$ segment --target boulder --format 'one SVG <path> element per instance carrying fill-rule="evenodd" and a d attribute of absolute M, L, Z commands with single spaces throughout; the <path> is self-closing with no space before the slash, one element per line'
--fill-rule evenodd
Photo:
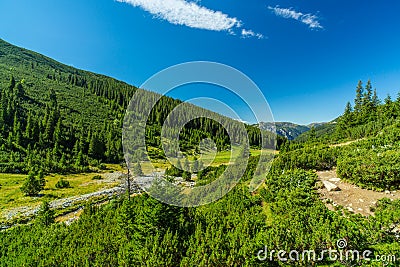
<path fill-rule="evenodd" d="M 325 187 L 329 192 L 334 191 L 340 191 L 340 188 L 336 185 L 328 181 L 323 181 L 323 183 Z"/>
<path fill-rule="evenodd" d="M 331 182 L 339 182 L 342 180 L 339 178 L 332 178 L 328 180 Z"/>

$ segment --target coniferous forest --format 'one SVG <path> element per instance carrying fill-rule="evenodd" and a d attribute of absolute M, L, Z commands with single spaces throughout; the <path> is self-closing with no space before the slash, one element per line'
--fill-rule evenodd
<path fill-rule="evenodd" d="M 186 208 L 167 205 L 142 192 L 133 195 L 121 194 L 101 202 L 87 201 L 80 206 L 82 212 L 77 220 L 69 224 L 58 221 L 56 212 L 47 201 L 43 201 L 37 212 L 30 220 L 8 221 L 0 232 L 0 266 L 291 266 L 383 266 L 381 261 L 351 258 L 344 258 L 335 260 L 312 258 L 282 261 L 275 257 L 261 260 L 258 253 L 267 247 L 269 251 L 315 250 L 318 254 L 325 250 L 336 249 L 338 240 L 345 240 L 344 252 L 372 250 L 372 260 L 378 255 L 395 256 L 397 260 L 385 261 L 386 266 L 400 266 L 400 200 L 392 199 L 386 194 L 371 207 L 372 215 L 366 216 L 337 205 L 330 209 L 318 193 L 321 186 L 318 173 L 335 170 L 338 177 L 347 183 L 372 192 L 395 192 L 400 190 L 400 96 L 379 99 L 371 81 L 359 82 L 355 87 L 355 99 L 345 106 L 343 114 L 333 121 L 314 128 L 291 141 L 279 136 L 275 141 L 272 133 L 267 133 L 269 150 L 274 147 L 275 158 L 262 186 L 254 192 L 249 192 L 249 184 L 255 172 L 259 157 L 255 151 L 263 149 L 260 138 L 261 130 L 255 125 L 245 125 L 252 151 L 245 173 L 236 187 L 220 200 L 204 206 Z M 46 185 L 46 177 L 62 174 L 66 176 L 87 173 L 100 174 L 112 165 L 123 165 L 122 128 L 125 113 L 131 98 L 138 88 L 105 76 L 76 69 L 31 51 L 19 48 L 0 40 L 0 173 L 7 175 L 23 175 L 24 183 L 15 185 L 29 198 L 39 198 Z M 197 160 L 200 141 L 208 137 L 214 141 L 218 153 L 223 153 L 231 148 L 232 143 L 223 127 L 210 119 L 198 119 L 186 124 L 179 136 L 180 147 L 185 154 L 179 164 L 187 165 L 187 158 Z M 160 135 L 163 124 L 168 115 L 181 101 L 163 96 L 152 111 L 146 126 L 146 150 L 153 161 L 165 161 Z M 170 180 L 180 176 L 189 183 L 195 175 L 197 187 L 216 180 L 228 167 L 220 162 L 197 172 L 198 164 L 191 173 L 172 166 L 165 167 L 165 174 Z M 72 187 L 69 181 L 61 179 L 55 186 L 60 189 Z M 133 171 L 139 176 L 143 174 L 139 161 Z M 232 120 L 231 125 L 239 122 Z"/>

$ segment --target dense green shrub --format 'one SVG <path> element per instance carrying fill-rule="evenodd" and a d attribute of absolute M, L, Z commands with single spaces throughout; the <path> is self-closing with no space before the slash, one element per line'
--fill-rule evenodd
<path fill-rule="evenodd" d="M 70 185 L 69 181 L 65 180 L 61 178 L 56 184 L 55 187 L 61 189 L 65 188 L 69 188 L 70 186 Z"/>

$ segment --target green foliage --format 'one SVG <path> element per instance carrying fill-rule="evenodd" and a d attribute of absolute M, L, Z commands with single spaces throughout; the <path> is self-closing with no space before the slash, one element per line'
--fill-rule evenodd
<path fill-rule="evenodd" d="M 55 187 L 60 189 L 65 188 L 69 188 L 70 186 L 70 185 L 69 181 L 62 179 L 61 179 L 56 183 Z"/>
<path fill-rule="evenodd" d="M 92 180 L 101 180 L 104 178 L 100 175 L 94 175 L 92 178 Z"/>
<path fill-rule="evenodd" d="M 377 204 L 375 216 L 343 215 L 342 211 L 330 211 L 323 204 L 314 188 L 317 178 L 313 170 L 326 170 L 337 166 L 340 176 L 361 185 L 384 189 L 399 188 L 399 153 L 400 143 L 399 100 L 393 101 L 389 98 L 381 105 L 369 81 L 364 87 L 361 81 L 357 87 L 354 109 L 348 104 L 343 115 L 337 121 L 311 130 L 302 142 L 279 142 L 281 148 L 259 193 L 249 193 L 248 188 L 249 180 L 253 177 L 259 157 L 250 157 L 243 180 L 223 198 L 211 204 L 194 208 L 182 208 L 163 204 L 144 193 L 129 199 L 114 199 L 100 206 L 87 203 L 80 219 L 70 225 L 54 223 L 54 212 L 47 202 L 43 203 L 37 215 L 37 223 L 17 226 L 0 233 L 0 263 L 5 266 L 287 266 L 287 262 L 260 262 L 255 255 L 266 246 L 270 250 L 313 250 L 336 249 L 336 241 L 343 238 L 348 241 L 348 249 L 371 249 L 380 254 L 400 254 L 395 228 L 400 224 L 400 201 L 381 200 Z M 30 173 L 21 189 L 27 195 L 36 196 L 45 185 L 44 172 L 82 172 L 91 166 L 101 166 L 101 162 L 120 162 L 122 158 L 121 130 L 123 114 L 136 88 L 103 76 L 74 69 L 32 52 L 17 48 L 0 40 L 0 171 Z M 185 153 L 196 155 L 199 141 L 211 137 L 219 151 L 226 150 L 231 142 L 222 126 L 212 120 L 198 119 L 190 122 L 180 133 L 180 146 Z M 162 98 L 150 116 L 146 130 L 147 148 L 152 157 L 166 157 L 160 151 L 160 133 L 162 124 L 169 112 L 181 102 L 168 98 Z M 221 165 L 197 171 L 197 186 L 215 181 L 228 167 Z M 167 175 L 185 177 L 188 181 L 196 168 L 186 160 L 166 170 Z M 260 146 L 260 132 L 254 127 L 246 126 L 252 147 Z M 328 145 L 328 141 L 339 141 L 366 138 L 350 145 L 336 147 Z M 306 266 L 329 265 L 333 262 L 315 262 L 311 260 L 291 264 Z M 134 164 L 134 176 L 142 173 L 140 162 Z M 340 262 L 348 266 L 358 264 L 354 262 Z M 60 180 L 60 185 L 68 181 Z"/>
<path fill-rule="evenodd" d="M 279 154 L 274 163 L 274 166 L 282 170 L 290 170 L 298 168 L 309 170 L 328 170 L 335 166 L 339 152 L 339 148 L 331 148 L 328 146 L 319 144 L 311 145 L 306 144 L 296 148 L 295 146 L 287 148 Z"/>
<path fill-rule="evenodd" d="M 395 190 L 400 188 L 400 164 L 399 160 L 400 134 L 399 130 L 400 124 L 400 101 L 393 102 L 389 95 L 382 105 L 376 94 L 376 90 L 372 91 L 372 85 L 369 80 L 364 88 L 360 80 L 356 90 L 356 96 L 354 109 L 347 103 L 344 114 L 337 119 L 337 125 L 335 131 L 322 137 L 312 138 L 309 132 L 306 141 L 298 142 L 285 142 L 273 167 L 282 170 L 300 168 L 304 169 L 327 170 L 337 166 L 337 172 L 340 177 L 363 187 L 382 190 Z M 361 139 L 353 144 L 335 147 L 330 145 L 322 145 L 321 143 L 343 142 L 356 139 Z"/>
<path fill-rule="evenodd" d="M 195 208 L 182 208 L 166 205 L 144 194 L 128 200 L 124 198 L 112 201 L 108 204 L 100 207 L 88 204 L 79 220 L 68 226 L 64 224 L 51 224 L 51 209 L 43 203 L 40 214 L 47 214 L 47 220 L 40 219 L 38 224 L 19 226 L 0 233 L 0 260 L 3 265 L 34 266 L 197 266 L 285 266 L 288 263 L 270 262 L 262 262 L 257 259 L 257 252 L 266 246 L 270 250 L 306 250 L 315 249 L 318 253 L 324 249 L 336 249 L 336 241 L 344 237 L 348 242 L 348 248 L 360 250 L 370 249 L 377 253 L 393 254 L 399 252 L 395 235 L 392 231 L 394 226 L 399 223 L 399 201 L 384 200 L 379 202 L 376 211 L 376 217 L 342 216 L 340 212 L 329 211 L 320 200 L 313 188 L 316 178 L 314 172 L 295 170 L 281 174 L 271 173 L 267 178 L 266 183 L 259 196 L 250 194 L 245 183 L 241 183 L 227 195 L 215 203 Z M 301 265 L 333 264 L 327 261 L 315 262 L 307 260 L 297 263 Z M 356 262 L 342 262 L 347 266 Z"/>
<path fill-rule="evenodd" d="M 167 176 L 178 177 L 182 177 L 184 171 L 180 168 L 176 167 L 173 165 L 172 166 L 166 169 L 165 171 L 165 175 Z"/>
<path fill-rule="evenodd" d="M 25 173 L 38 167 L 46 173 L 66 173 L 87 172 L 92 162 L 99 166 L 103 163 L 120 163 L 123 159 L 121 131 L 126 109 L 137 88 L 111 78 L 80 70 L 64 65 L 34 52 L 13 46 L 0 39 L 0 172 Z M 198 150 L 198 143 L 205 138 L 213 139 L 219 151 L 229 148 L 231 141 L 222 125 L 210 119 L 201 118 L 188 122 L 179 134 L 180 148 L 188 154 Z M 164 159 L 160 138 L 161 128 L 169 113 L 183 102 L 167 97 L 162 97 L 152 111 L 146 125 L 146 144 L 151 159 Z M 235 128 L 239 123 L 235 121 L 194 106 L 188 106 L 188 112 L 195 113 L 200 110 L 208 114 L 212 113 L 231 127 Z M 260 146 L 260 131 L 257 127 L 246 126 L 252 146 Z M 269 146 L 274 146 L 274 140 L 269 133 Z M 146 97 L 150 98 L 154 97 L 154 93 L 146 92 Z"/>
<path fill-rule="evenodd" d="M 182 175 L 182 178 L 186 181 L 191 181 L 191 173 L 187 171 L 184 171 Z"/>
<path fill-rule="evenodd" d="M 221 165 L 217 167 L 209 166 L 203 170 L 199 171 L 197 175 L 197 181 L 196 186 L 201 186 L 207 184 L 208 184 L 221 176 L 222 174 L 226 169 L 226 165 Z"/>
<path fill-rule="evenodd" d="M 338 160 L 337 169 L 338 176 L 351 181 L 360 186 L 372 189 L 389 190 L 395 190 L 400 188 L 400 150 L 400 134 L 397 129 L 397 127 L 391 129 L 387 127 L 387 135 L 360 141 L 355 144 L 351 145 L 342 151 L 341 155 Z"/>
<path fill-rule="evenodd" d="M 55 214 L 54 212 L 47 201 L 46 201 L 44 202 L 43 202 L 39 209 L 37 216 L 37 219 L 36 219 L 38 223 L 45 226 L 49 226 L 50 224 L 54 223 L 55 219 Z"/>
<path fill-rule="evenodd" d="M 39 179 L 35 178 L 34 174 L 31 171 L 28 176 L 21 188 L 21 191 L 27 196 L 35 196 L 42 190 L 43 190 L 45 183 L 43 179 Z"/>

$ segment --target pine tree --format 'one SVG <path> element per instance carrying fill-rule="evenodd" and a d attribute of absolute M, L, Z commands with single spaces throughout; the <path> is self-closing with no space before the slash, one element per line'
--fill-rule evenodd
<path fill-rule="evenodd" d="M 103 158 L 104 154 L 104 145 L 96 134 L 92 134 L 92 136 L 89 144 L 88 153 L 92 158 L 99 159 Z"/>
<path fill-rule="evenodd" d="M 363 100 L 363 98 L 364 91 L 361 79 L 358 83 L 356 90 L 356 97 L 354 103 L 355 101 L 354 111 L 357 112 L 361 112 L 362 108 Z"/>
<path fill-rule="evenodd" d="M 369 79 L 365 87 L 365 89 L 364 96 L 366 100 L 365 102 L 369 102 L 371 101 L 372 93 L 372 85 L 370 80 Z"/>
<path fill-rule="evenodd" d="M 310 135 L 309 139 L 310 141 L 314 141 L 316 138 L 316 133 L 315 128 L 313 125 L 310 130 L 310 134 L 309 137 Z"/>
<path fill-rule="evenodd" d="M 62 136 L 61 129 L 62 126 L 61 119 L 58 119 L 58 121 L 55 127 L 53 134 L 53 142 L 57 144 L 60 143 L 61 139 L 61 134 Z"/>
<path fill-rule="evenodd" d="M 33 124 L 32 119 L 32 115 L 29 111 L 28 115 L 27 122 L 25 130 L 24 137 L 29 140 L 31 140 L 32 136 Z"/>
<path fill-rule="evenodd" d="M 23 185 L 21 188 L 21 191 L 27 196 L 36 196 L 43 188 L 40 183 L 38 179 L 37 180 L 32 172 L 28 174 L 28 176 Z"/>
<path fill-rule="evenodd" d="M 64 153 L 63 153 L 60 160 L 59 164 L 59 168 L 64 171 L 66 169 L 67 165 L 67 161 Z"/>
<path fill-rule="evenodd" d="M 352 107 L 350 102 L 347 102 L 343 116 L 348 117 L 353 111 Z"/>
<path fill-rule="evenodd" d="M 375 88 L 374 91 L 372 98 L 372 104 L 374 108 L 378 107 L 380 105 L 380 101 L 377 95 L 377 92 Z"/>
<path fill-rule="evenodd" d="M 343 132 L 345 132 L 347 133 L 347 137 L 349 137 L 348 134 L 350 134 L 346 131 L 353 123 L 353 109 L 350 102 L 347 102 L 344 113 L 343 114 L 340 118 L 338 122 L 337 132 L 338 132 L 340 136 Z"/>
<path fill-rule="evenodd" d="M 390 95 L 388 94 L 384 101 L 386 105 L 391 105 L 392 104 L 392 100 Z"/>
<path fill-rule="evenodd" d="M 362 104 L 362 108 L 365 114 L 365 115 L 369 115 L 372 110 L 372 87 L 371 82 L 369 79 L 365 87 L 365 90 L 363 95 Z"/>
<path fill-rule="evenodd" d="M 45 226 L 48 226 L 55 222 L 55 214 L 54 210 L 51 209 L 50 206 L 49 202 L 45 201 L 44 201 L 40 207 L 37 216 L 37 221 L 41 224 Z"/>
<path fill-rule="evenodd" d="M 50 101 L 49 104 L 50 102 L 50 107 L 54 108 L 57 107 L 57 96 L 53 88 L 52 87 L 49 91 L 49 92 L 48 96 Z"/>
<path fill-rule="evenodd" d="M 16 84 L 15 80 L 13 76 L 10 77 L 9 90 L 12 91 L 13 90 Z"/>
<path fill-rule="evenodd" d="M 124 200 L 120 209 L 119 208 L 119 213 L 117 219 L 118 226 L 122 231 L 122 232 L 127 240 L 130 241 L 132 238 L 135 231 L 135 211 L 134 207 L 131 202 L 127 199 L 124 199 Z"/>
<path fill-rule="evenodd" d="M 25 94 L 24 89 L 21 83 L 18 83 L 14 88 L 14 95 L 17 99 L 22 98 L 23 98 Z"/>
<path fill-rule="evenodd" d="M 84 162 L 83 153 L 84 152 L 80 151 L 77 156 L 75 162 L 75 164 L 74 164 L 76 168 L 80 168 L 84 166 Z"/>
<path fill-rule="evenodd" d="M 40 188 L 40 190 L 43 190 L 46 184 L 46 182 L 44 174 L 42 170 L 41 169 L 38 173 L 37 177 Z"/>

